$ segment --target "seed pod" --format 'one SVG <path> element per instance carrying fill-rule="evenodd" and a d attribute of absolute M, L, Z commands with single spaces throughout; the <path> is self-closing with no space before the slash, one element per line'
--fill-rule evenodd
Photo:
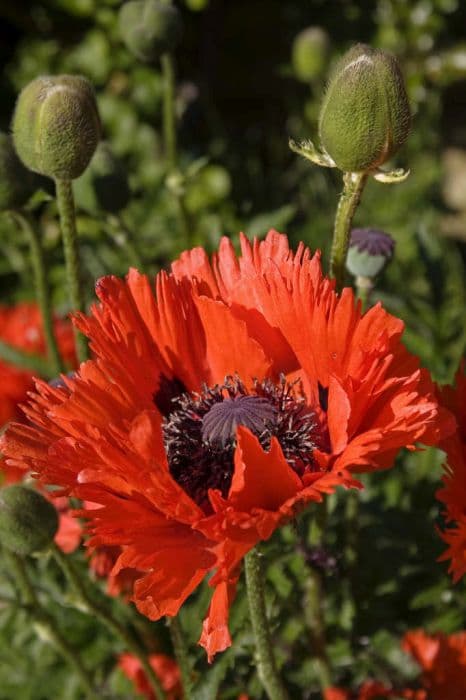
<path fill-rule="evenodd" d="M 156 61 L 164 53 L 175 49 L 181 37 L 182 27 L 180 13 L 174 6 L 155 0 L 132 0 L 122 6 L 119 13 L 119 27 L 121 36 L 128 49 L 139 59 L 146 62 Z"/>
<path fill-rule="evenodd" d="M 338 64 L 330 80 L 320 113 L 319 130 L 322 146 L 340 169 L 346 172 L 359 172 L 374 169 L 390 159 L 405 141 L 410 131 L 410 111 L 403 78 L 396 58 L 385 51 L 377 50 L 362 44 L 357 44 L 345 54 Z"/>
<path fill-rule="evenodd" d="M 20 158 L 27 167 L 34 171 L 52 178 L 67 180 L 75 179 L 83 173 L 93 155 L 100 137 L 100 121 L 92 85 L 84 78 L 78 76 L 63 75 L 38 78 L 25 87 L 18 98 L 12 124 L 14 144 Z"/>
<path fill-rule="evenodd" d="M 25 167 L 16 154 L 11 137 L 8 134 L 0 133 L 0 211 L 15 209 L 19 209 L 26 203 L 33 193 L 39 187 L 38 178 L 29 170 Z"/>
<path fill-rule="evenodd" d="M 326 66 L 329 52 L 329 39 L 327 34 L 321 27 L 310 27 L 300 32 L 295 38 L 292 47 L 292 64 L 295 75 L 300 81 L 308 83 L 321 76 Z"/>
<path fill-rule="evenodd" d="M 3 546 L 22 555 L 27 555 L 44 550 L 51 544 L 58 528 L 58 517 L 56 509 L 43 495 L 36 491 L 21 485 L 13 485 L 0 490 L 0 541 Z"/>
<path fill-rule="evenodd" d="M 390 235 L 380 230 L 368 228 L 356 228 L 351 231 L 351 236 L 346 265 L 350 273 L 356 277 L 374 278 L 379 274 L 393 257 L 395 242 Z"/>
<path fill-rule="evenodd" d="M 94 212 L 100 209 L 113 214 L 123 210 L 130 200 L 130 192 L 126 170 L 123 165 L 115 156 L 109 144 L 101 141 L 85 173 L 75 182 L 74 191 L 77 204 L 88 211 Z"/>

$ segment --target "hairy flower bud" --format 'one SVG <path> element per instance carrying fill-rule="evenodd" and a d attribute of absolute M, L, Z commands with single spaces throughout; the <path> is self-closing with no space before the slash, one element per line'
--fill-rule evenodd
<path fill-rule="evenodd" d="M 148 62 L 158 60 L 163 53 L 173 50 L 177 45 L 181 37 L 182 27 L 180 13 L 174 6 L 155 0 L 132 0 L 121 7 L 119 15 L 119 25 L 121 37 L 129 50 L 140 60 Z"/>
<path fill-rule="evenodd" d="M 86 171 L 75 183 L 74 190 L 77 204 L 90 212 L 94 212 L 100 209 L 110 213 L 116 213 L 125 208 L 130 198 L 130 192 L 126 170 L 123 165 L 115 156 L 109 144 L 101 141 Z"/>
<path fill-rule="evenodd" d="M 329 52 L 329 39 L 327 34 L 321 27 L 310 27 L 302 31 L 295 37 L 292 48 L 292 64 L 295 75 L 301 82 L 310 82 L 321 76 L 326 66 Z"/>
<path fill-rule="evenodd" d="M 410 111 L 403 78 L 396 58 L 385 51 L 377 50 L 362 44 L 357 44 L 345 54 L 336 67 L 329 84 L 320 113 L 319 130 L 322 146 L 341 170 L 348 172 L 359 172 L 374 169 L 388 160 L 397 151 L 407 138 L 410 128 Z"/>
<path fill-rule="evenodd" d="M 0 133 L 0 211 L 12 209 L 20 209 L 29 199 L 37 187 L 38 183 L 35 175 L 23 165 L 16 153 L 10 136 L 4 133 Z"/>
<path fill-rule="evenodd" d="M 12 124 L 14 144 L 18 154 L 25 165 L 34 171 L 52 178 L 71 180 L 81 176 L 93 155 L 100 137 L 100 121 L 92 85 L 83 77 L 66 75 L 39 77 L 25 87 L 18 98 Z"/>
<path fill-rule="evenodd" d="M 40 493 L 22 485 L 13 485 L 0 490 L 0 543 L 8 549 L 23 555 L 28 555 L 45 549 L 51 544 L 58 528 L 58 517 L 57 512 L 53 505 Z"/>
<path fill-rule="evenodd" d="M 350 273 L 357 277 L 374 278 L 379 274 L 391 259 L 393 257 L 395 242 L 390 235 L 380 230 L 369 228 L 356 228 L 351 231 L 351 236 L 346 265 Z"/>

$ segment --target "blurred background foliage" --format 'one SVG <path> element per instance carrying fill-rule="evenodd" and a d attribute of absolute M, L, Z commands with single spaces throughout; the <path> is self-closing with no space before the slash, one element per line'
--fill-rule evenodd
<path fill-rule="evenodd" d="M 22 2 L 0 1 L 0 59 L 4 68 L 0 80 L 0 130 L 8 131 L 16 94 L 31 80 L 41 74 L 80 73 L 95 85 L 105 140 L 88 171 L 75 183 L 80 241 L 86 271 L 88 302 L 93 298 L 94 279 L 108 273 L 123 275 L 132 264 L 154 273 L 187 246 L 202 245 L 214 250 L 221 235 L 262 235 L 271 227 L 287 232 L 295 245 L 300 240 L 328 254 L 341 174 L 313 166 L 289 152 L 288 138 L 315 137 L 320 99 L 330 65 L 356 40 L 395 52 L 404 68 L 413 115 L 413 130 L 396 163 L 412 170 L 405 184 L 386 186 L 370 180 L 354 224 L 384 229 L 396 239 L 395 259 L 379 280 L 375 296 L 407 322 L 406 342 L 439 381 L 450 381 L 465 347 L 466 177 L 466 4 L 459 0 L 286 0 L 179 0 L 185 31 L 175 56 L 177 79 L 176 105 L 179 124 L 179 178 L 170 185 L 182 189 L 185 207 L 185 228 L 167 179 L 161 130 L 163 82 L 159 65 L 140 64 L 121 43 L 117 23 L 118 0 L 50 0 Z M 336 671 L 336 681 L 354 685 L 370 676 L 393 682 L 413 677 L 416 671 L 399 649 L 399 637 L 406 629 L 418 626 L 450 632 L 466 627 L 464 584 L 453 587 L 437 559 L 443 548 L 433 528 L 439 512 L 434 497 L 440 476 L 441 454 L 429 450 L 403 457 L 392 471 L 369 478 L 361 503 L 356 565 L 346 573 L 342 554 L 349 536 L 344 516 L 346 494 L 332 497 L 324 539 L 335 565 L 316 569 L 312 551 L 311 513 L 302 517 L 295 528 L 287 527 L 263 548 L 270 551 L 270 608 L 292 698 L 318 698 L 318 668 L 310 653 L 314 641 L 299 611 L 315 571 L 324 583 L 328 650 Z M 20 610 L 10 606 L 0 608 L 0 699 L 80 698 L 76 680 L 49 646 L 34 635 Z M 234 698 L 247 691 L 252 699 L 263 697 L 251 666 L 251 638 L 245 625 L 246 603 L 240 592 L 233 613 L 234 646 L 216 662 L 208 675 L 202 652 L 195 647 L 209 592 L 205 586 L 184 609 L 182 618 L 203 684 L 198 698 Z M 116 647 L 94 620 L 68 607 L 58 571 L 38 560 L 36 577 L 54 601 L 65 604 L 63 618 L 71 636 L 118 697 L 134 697 L 130 684 L 113 670 Z M 3 302 L 33 298 L 27 242 L 8 215 L 0 216 L 0 288 Z M 65 314 L 68 309 L 55 203 L 48 186 L 29 203 L 41 226 L 56 309 Z M 150 625 L 158 646 L 169 649 L 164 624 Z M 0 593 L 10 595 L 7 578 Z M 85 557 L 79 554 L 78 561 L 85 571 Z M 306 38 L 319 49 L 307 49 Z"/>

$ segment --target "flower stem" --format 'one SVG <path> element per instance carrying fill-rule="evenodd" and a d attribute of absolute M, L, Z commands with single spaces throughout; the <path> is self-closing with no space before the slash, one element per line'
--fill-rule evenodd
<path fill-rule="evenodd" d="M 356 173 L 347 172 L 343 174 L 344 188 L 339 201 L 335 218 L 333 241 L 331 251 L 330 270 L 330 274 L 336 279 L 337 289 L 341 289 L 344 285 L 346 259 L 348 250 L 351 226 L 354 215 L 361 198 L 362 193 L 368 177 L 366 172 Z"/>
<path fill-rule="evenodd" d="M 93 682 L 83 664 L 78 652 L 62 634 L 53 618 L 42 606 L 31 583 L 24 561 L 19 555 L 11 551 L 4 549 L 4 554 L 7 558 L 11 568 L 15 575 L 15 581 L 25 602 L 29 607 L 30 613 L 39 625 L 45 630 L 48 637 L 59 652 L 75 670 L 86 692 L 87 697 L 93 700 L 98 700 L 99 696 L 94 689 Z"/>
<path fill-rule="evenodd" d="M 176 659 L 180 670 L 183 688 L 183 696 L 184 700 L 190 700 L 192 696 L 192 672 L 189 660 L 186 646 L 184 633 L 178 615 L 177 617 L 167 618 L 170 632 L 171 639 Z"/>
<path fill-rule="evenodd" d="M 310 566 L 307 571 L 304 612 L 306 621 L 311 637 L 313 655 L 317 665 L 320 684 L 322 692 L 331 685 L 331 672 L 326 649 L 325 630 L 325 625 L 323 616 L 322 603 L 323 594 L 321 577 L 318 571 L 314 567 Z"/>
<path fill-rule="evenodd" d="M 41 313 L 43 329 L 47 352 L 47 357 L 55 375 L 57 375 L 63 370 L 63 366 L 58 349 L 53 327 L 53 317 L 49 286 L 47 280 L 47 274 L 43 251 L 40 236 L 33 221 L 29 215 L 19 211 L 12 211 L 11 215 L 21 227 L 28 239 L 30 250 L 30 254 L 33 271 L 36 296 Z"/>
<path fill-rule="evenodd" d="M 359 509 L 360 495 L 358 491 L 351 490 L 346 493 L 345 508 L 345 525 L 346 539 L 344 546 L 345 577 L 342 583 L 342 592 L 344 597 L 345 613 L 341 618 L 347 620 L 346 624 L 351 635 L 353 635 L 353 626 L 356 609 L 355 593 L 354 589 L 356 568 L 357 564 L 359 527 Z"/>
<path fill-rule="evenodd" d="M 178 173 L 177 133 L 175 103 L 175 69 L 173 55 L 167 51 L 161 58 L 162 71 L 164 83 L 163 104 L 163 129 L 167 172 L 169 176 Z M 184 198 L 182 177 L 179 172 L 181 182 L 171 187 L 177 205 L 180 227 L 187 248 L 191 247 L 191 224 L 189 214 L 186 208 Z"/>
<path fill-rule="evenodd" d="M 158 700 L 165 700 L 166 696 L 158 678 L 149 662 L 147 655 L 139 640 L 132 635 L 120 621 L 113 616 L 110 610 L 100 603 L 95 602 L 89 593 L 70 559 L 54 544 L 52 547 L 52 551 L 75 593 L 82 603 L 84 608 L 98 619 L 109 628 L 112 632 L 122 640 L 126 648 L 134 654 L 139 660 L 150 685 L 155 695 Z"/>
<path fill-rule="evenodd" d="M 313 656 L 315 660 L 322 693 L 331 685 L 331 679 L 332 675 L 326 648 L 326 640 L 324 610 L 324 592 L 322 582 L 322 577 L 318 569 L 312 565 L 307 565 L 306 570 L 304 604 L 304 617 L 309 633 Z M 310 522 L 307 538 L 304 542 L 304 548 L 311 547 L 322 547 L 328 518 L 328 500 L 323 501 L 316 506 L 314 517 Z"/>
<path fill-rule="evenodd" d="M 120 216 L 111 213 L 107 218 L 111 228 L 110 234 L 113 241 L 126 252 L 128 258 L 128 262 L 142 272 L 143 270 L 143 262 L 141 256 L 132 239 L 133 238 Z"/>
<path fill-rule="evenodd" d="M 68 281 L 70 300 L 73 310 L 83 312 L 85 311 L 84 297 L 82 288 L 81 269 L 76 222 L 76 218 L 72 184 L 71 180 L 55 179 L 57 203 L 60 219 L 67 277 Z M 76 347 L 79 363 L 87 360 L 89 356 L 86 338 L 75 328 Z"/>
<path fill-rule="evenodd" d="M 374 282 L 373 278 L 365 276 L 358 275 L 355 280 L 355 284 L 356 288 L 357 296 L 361 301 L 362 307 L 362 311 L 365 312 L 370 304 L 371 293 L 374 287 Z"/>
<path fill-rule="evenodd" d="M 47 360 L 43 357 L 20 350 L 4 341 L 0 340 L 0 359 L 31 371 L 46 379 L 50 379 L 56 376 L 56 374 Z"/>
<path fill-rule="evenodd" d="M 264 581 L 259 552 L 255 548 L 245 556 L 245 568 L 247 592 L 252 625 L 256 646 L 256 661 L 259 678 L 270 700 L 288 700 L 288 695 L 279 676 L 273 649 L 266 611 L 264 588 Z"/>
<path fill-rule="evenodd" d="M 168 172 L 175 170 L 177 166 L 177 141 L 176 124 L 175 101 L 175 73 L 173 56 L 167 52 L 161 58 L 162 71 L 164 83 L 163 104 L 163 129 L 165 149 L 165 154 Z"/>

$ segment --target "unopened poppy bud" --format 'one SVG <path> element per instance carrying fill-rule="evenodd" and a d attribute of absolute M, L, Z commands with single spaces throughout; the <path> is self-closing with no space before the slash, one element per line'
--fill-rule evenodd
<path fill-rule="evenodd" d="M 51 544 L 58 528 L 58 517 L 56 509 L 43 495 L 36 491 L 21 485 L 13 485 L 0 490 L 0 543 L 5 547 L 22 555 L 27 555 L 44 550 Z"/>
<path fill-rule="evenodd" d="M 322 146 L 338 167 L 345 172 L 360 172 L 375 169 L 391 158 L 404 142 L 410 131 L 410 111 L 403 78 L 396 58 L 389 53 L 358 43 L 345 54 L 336 67 L 329 84 L 320 113 L 319 130 Z"/>
<path fill-rule="evenodd" d="M 329 52 L 329 39 L 327 33 L 319 27 L 310 27 L 300 32 L 295 38 L 292 47 L 292 64 L 295 75 L 301 82 L 310 82 L 321 76 L 326 66 Z"/>
<path fill-rule="evenodd" d="M 67 180 L 75 179 L 83 173 L 93 155 L 100 137 L 100 122 L 93 90 L 91 84 L 83 77 L 67 75 L 39 77 L 25 87 L 18 98 L 12 124 L 14 144 L 20 158 L 27 167 L 34 171 L 52 178 Z"/>
<path fill-rule="evenodd" d="M 119 15 L 119 25 L 121 37 L 129 50 L 139 59 L 146 62 L 155 61 L 163 54 L 175 49 L 181 37 L 182 27 L 180 13 L 174 6 L 155 0 L 132 0 L 121 7 Z"/>
<path fill-rule="evenodd" d="M 36 177 L 30 170 L 26 169 L 16 154 L 11 138 L 8 134 L 0 133 L 0 211 L 20 209 L 28 200 L 36 189 L 37 182 Z"/>
<path fill-rule="evenodd" d="M 390 235 L 380 230 L 369 228 L 357 228 L 352 230 L 346 265 L 350 273 L 356 277 L 374 278 L 381 272 L 393 256 L 395 244 L 395 242 Z"/>
<path fill-rule="evenodd" d="M 113 214 L 118 212 L 125 208 L 130 198 L 130 192 L 126 170 L 122 164 L 115 156 L 108 143 L 101 141 L 86 171 L 75 183 L 74 190 L 77 204 L 87 210 L 93 212 L 100 209 Z"/>

